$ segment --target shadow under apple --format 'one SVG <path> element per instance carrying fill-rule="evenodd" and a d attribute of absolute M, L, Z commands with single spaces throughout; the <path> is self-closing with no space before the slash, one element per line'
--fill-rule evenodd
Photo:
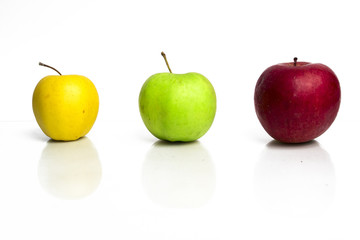
<path fill-rule="evenodd" d="M 173 208 L 194 208 L 202 206 L 206 204 L 212 196 L 215 188 L 215 169 L 208 151 L 203 147 L 199 141 L 188 143 L 173 143 L 162 141 L 157 141 L 147 153 L 143 166 L 143 172 L 142 177 L 144 190 L 152 201 L 163 206 Z"/>
<path fill-rule="evenodd" d="M 100 182 L 102 174 L 101 165 L 97 151 L 91 141 L 86 136 L 75 141 L 64 142 L 49 140 L 42 153 L 38 166 L 38 175 L 39 181 L 44 190 L 54 196 L 61 199 L 80 199 L 90 195 L 96 190 Z"/>

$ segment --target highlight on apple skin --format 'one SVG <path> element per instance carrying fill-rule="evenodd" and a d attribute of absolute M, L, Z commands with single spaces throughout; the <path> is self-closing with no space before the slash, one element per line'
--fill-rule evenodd
<path fill-rule="evenodd" d="M 329 67 L 319 63 L 297 62 L 297 58 L 294 58 L 294 62 L 284 63 L 274 65 L 266 69 L 261 75 L 258 80 L 255 88 L 254 99 L 256 114 L 261 124 L 268 134 L 275 139 L 281 142 L 288 143 L 298 143 L 307 142 L 318 137 L 328 129 L 334 121 L 337 115 L 340 106 L 341 96 L 340 84 L 336 75 Z"/>
<path fill-rule="evenodd" d="M 169 69 L 169 73 L 158 73 L 151 76 L 146 80 L 141 89 L 139 96 L 139 108 L 142 119 L 148 130 L 156 137 L 162 140 L 173 142 L 188 142 L 196 140 L 203 136 L 210 128 L 214 119 L 216 111 L 216 96 L 214 88 L 208 79 L 201 74 L 192 72 L 184 74 L 173 74 L 166 59 L 166 55 L 162 52 L 162 54 Z"/>

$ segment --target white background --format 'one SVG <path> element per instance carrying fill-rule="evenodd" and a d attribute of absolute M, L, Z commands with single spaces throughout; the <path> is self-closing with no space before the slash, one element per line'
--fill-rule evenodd
<path fill-rule="evenodd" d="M 262 0 L 246 1 L 202 1 L 196 0 L 164 1 L 81 1 L 77 0 L 47 1 L 1 0 L 0 5 L 0 159 L 0 239 L 258 239 L 359 239 L 360 189 L 358 142 L 360 111 L 358 106 L 360 38 L 357 1 L 309 1 Z M 326 133 L 310 144 L 290 146 L 279 145 L 268 136 L 257 120 L 253 104 L 253 95 L 255 84 L 262 71 L 273 64 L 291 61 L 296 56 L 300 61 L 319 62 L 331 67 L 339 78 L 342 90 L 342 101 L 338 117 Z M 143 125 L 138 110 L 138 94 L 143 83 L 151 74 L 168 71 L 160 51 L 166 52 L 171 67 L 174 73 L 198 72 L 206 76 L 212 83 L 217 93 L 218 107 L 216 118 L 209 132 L 197 142 L 187 145 L 170 145 L 157 141 Z M 39 61 L 54 66 L 63 74 L 78 74 L 86 76 L 94 82 L 100 95 L 100 108 L 97 120 L 87 138 L 64 145 L 50 142 L 36 124 L 31 107 L 32 93 L 38 81 L 46 75 L 55 74 L 52 70 L 38 66 Z"/>

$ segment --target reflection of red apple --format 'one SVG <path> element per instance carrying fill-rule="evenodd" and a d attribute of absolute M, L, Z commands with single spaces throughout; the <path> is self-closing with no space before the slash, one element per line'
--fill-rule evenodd
<path fill-rule="evenodd" d="M 328 67 L 322 64 L 313 64 L 306 62 L 297 62 L 297 58 L 294 58 L 294 62 L 278 64 L 270 67 L 265 70 L 259 78 L 255 88 L 255 94 L 254 99 L 256 112 L 260 122 L 269 135 L 275 139 L 282 142 L 294 143 L 307 142 L 319 136 L 327 130 L 333 122 L 339 109 L 341 92 L 339 82 L 334 72 Z"/>

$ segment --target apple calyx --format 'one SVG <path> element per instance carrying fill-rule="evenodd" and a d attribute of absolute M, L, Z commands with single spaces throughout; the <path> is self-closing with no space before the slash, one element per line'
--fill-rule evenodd
<path fill-rule="evenodd" d="M 294 66 L 296 66 L 298 58 L 296 57 L 294 57 Z"/>
<path fill-rule="evenodd" d="M 172 72 L 169 65 L 167 60 L 166 55 L 164 52 L 161 52 L 161 54 L 163 57 L 165 61 L 170 73 L 172 73 Z"/>
<path fill-rule="evenodd" d="M 58 70 L 53 67 L 52 67 L 41 62 L 39 62 L 39 65 L 42 66 L 47 67 L 54 70 L 55 71 L 60 75 L 62 75 Z"/>

